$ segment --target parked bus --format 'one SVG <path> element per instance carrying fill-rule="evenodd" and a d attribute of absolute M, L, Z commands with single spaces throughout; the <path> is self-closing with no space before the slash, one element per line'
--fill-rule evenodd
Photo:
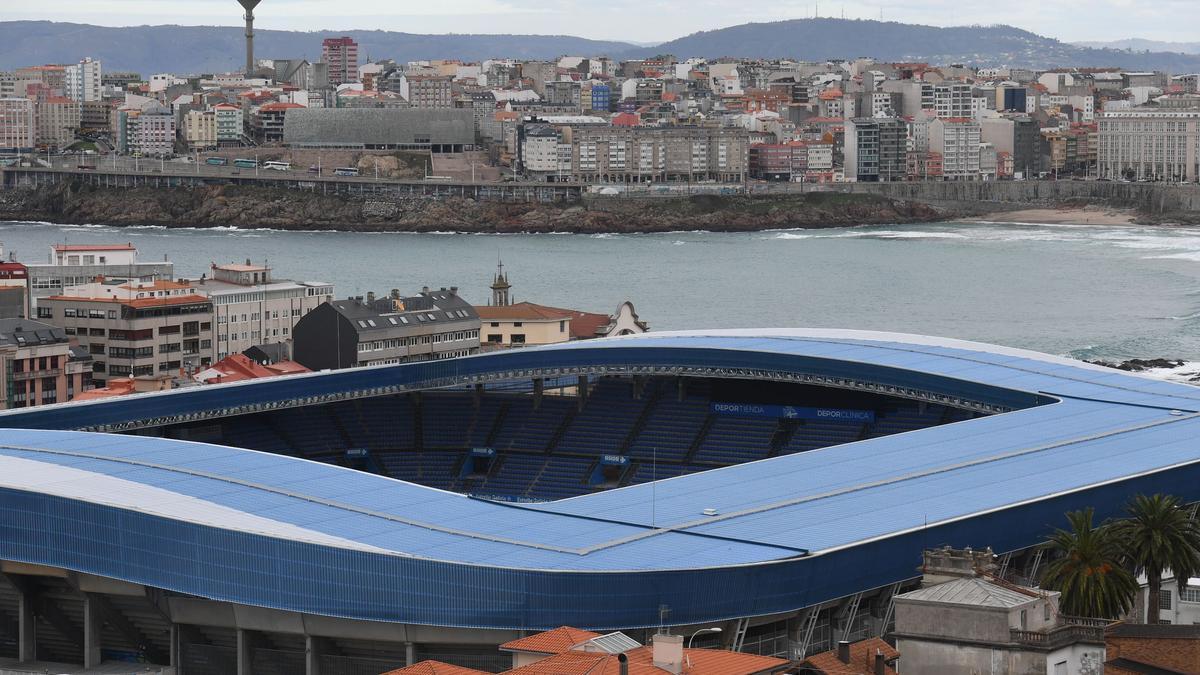
<path fill-rule="evenodd" d="M 361 174 L 357 168 L 344 167 L 342 168 L 337 168 L 333 171 L 335 176 L 358 176 Z"/>
<path fill-rule="evenodd" d="M 285 171 L 291 171 L 291 165 L 289 162 L 277 161 L 268 161 L 264 163 L 262 168 L 266 170 Z"/>
<path fill-rule="evenodd" d="M 251 159 L 234 159 L 234 165 L 240 168 L 257 168 L 258 164 L 257 160 Z"/>
<path fill-rule="evenodd" d="M 228 159 L 223 157 L 211 157 L 206 159 L 206 164 L 210 165 L 219 166 L 224 166 L 228 164 Z"/>

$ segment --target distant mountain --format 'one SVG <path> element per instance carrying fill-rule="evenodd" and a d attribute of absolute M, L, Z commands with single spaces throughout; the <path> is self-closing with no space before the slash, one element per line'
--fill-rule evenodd
<path fill-rule="evenodd" d="M 1137 38 L 1130 38 L 1121 40 L 1105 42 L 1080 42 L 1072 43 L 1078 46 L 1093 48 L 1161 52 L 1172 52 L 1190 54 L 1200 54 L 1200 42 L 1174 42 L 1153 40 Z"/>
<path fill-rule="evenodd" d="M 161 72 L 184 74 L 239 70 L 244 65 L 244 40 L 242 27 L 188 26 L 164 25 L 113 28 L 60 22 L 13 21 L 0 23 L 0 71 L 27 65 L 74 62 L 87 55 L 102 61 L 106 70 L 133 70 L 145 76 Z M 568 36 L 510 35 L 427 35 L 382 31 L 325 31 L 309 32 L 256 30 L 255 53 L 260 58 L 307 58 L 314 61 L 320 57 L 323 38 L 349 35 L 359 43 L 360 58 L 390 58 L 401 61 L 443 58 L 476 61 L 497 57 L 548 59 L 564 55 L 595 55 L 623 53 L 637 47 L 629 43 L 592 40 Z"/>
<path fill-rule="evenodd" d="M 698 33 L 635 52 L 644 56 L 672 54 L 678 57 L 786 57 L 809 61 L 867 56 L 886 61 L 925 62 L 936 64 L 960 63 L 984 66 L 1006 65 L 1037 68 L 1072 66 L 1112 66 L 1134 69 L 1162 69 L 1177 72 L 1200 70 L 1200 56 L 1171 53 L 1131 53 L 1117 50 L 1080 47 L 1009 26 L 968 26 L 948 28 L 877 21 L 817 18 L 765 23 L 754 23 Z"/>

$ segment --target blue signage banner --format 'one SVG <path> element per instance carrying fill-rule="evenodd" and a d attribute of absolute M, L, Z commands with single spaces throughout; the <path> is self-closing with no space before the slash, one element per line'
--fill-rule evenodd
<path fill-rule="evenodd" d="M 863 410 L 788 406 L 757 404 L 712 402 L 711 409 L 713 413 L 721 415 L 773 419 L 789 419 L 837 422 L 858 424 L 875 422 L 875 411 Z"/>
<path fill-rule="evenodd" d="M 608 466 L 627 466 L 630 462 L 629 457 L 618 455 L 606 454 L 601 456 L 600 464 Z"/>
<path fill-rule="evenodd" d="M 496 453 L 493 448 L 477 447 L 471 449 L 471 457 L 491 458 L 494 457 Z"/>

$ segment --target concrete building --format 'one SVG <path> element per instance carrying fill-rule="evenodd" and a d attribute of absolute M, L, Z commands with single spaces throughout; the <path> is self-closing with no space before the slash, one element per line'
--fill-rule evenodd
<path fill-rule="evenodd" d="M 971 85 L 964 83 L 942 83 L 933 86 L 934 108 L 935 115 L 939 118 L 970 118 L 972 114 L 972 103 L 973 95 Z"/>
<path fill-rule="evenodd" d="M 27 98 L 7 97 L 0 99 L 0 151 L 7 152 L 28 152 L 34 149 L 36 142 L 36 118 L 34 101 Z"/>
<path fill-rule="evenodd" d="M 359 64 L 358 51 L 358 44 L 351 37 L 342 37 L 338 38 L 326 38 L 322 44 L 322 61 L 327 67 L 327 77 L 329 84 L 335 87 L 339 85 L 356 81 Z"/>
<path fill-rule="evenodd" d="M 0 263 L 0 319 L 32 318 L 31 290 L 29 286 L 29 276 L 28 269 L 25 265 L 10 259 Z"/>
<path fill-rule="evenodd" d="M 217 119 L 215 112 L 211 110 L 202 111 L 198 110 L 187 111 L 183 118 L 183 139 L 191 150 L 207 150 L 218 147 Z"/>
<path fill-rule="evenodd" d="M 286 118 L 292 111 L 306 109 L 302 105 L 294 103 L 273 102 L 261 105 L 252 118 L 256 138 L 265 143 L 278 143 L 284 141 Z"/>
<path fill-rule="evenodd" d="M 846 180 L 852 182 L 901 181 L 906 175 L 906 159 L 908 135 L 907 125 L 902 118 L 860 118 L 849 119 L 845 125 L 844 162 Z"/>
<path fill-rule="evenodd" d="M 129 243 L 96 245 L 58 244 L 51 245 L 47 262 L 37 262 L 26 263 L 33 302 L 40 298 L 61 294 L 64 288 L 93 282 L 98 276 L 129 278 L 147 281 L 173 278 L 174 264 L 166 260 L 159 262 L 139 262 L 136 247 Z"/>
<path fill-rule="evenodd" d="M 103 87 L 101 62 L 88 57 L 77 63 L 66 66 L 64 84 L 66 97 L 79 103 L 101 100 Z"/>
<path fill-rule="evenodd" d="M 294 359 L 307 368 L 318 370 L 444 359 L 478 353 L 480 344 L 480 320 L 473 307 L 459 296 L 455 287 L 436 291 L 425 289 L 417 296 L 403 297 L 395 289 L 388 297 L 377 299 L 373 293 L 366 296 L 324 303 L 301 318 L 293 330 Z"/>
<path fill-rule="evenodd" d="M 444 109 L 453 107 L 452 78 L 447 76 L 419 75 L 406 75 L 400 76 L 398 93 L 414 108 L 425 108 Z"/>
<path fill-rule="evenodd" d="M 588 123 L 576 125 L 569 124 L 558 127 L 557 167 L 553 170 L 527 171 L 531 178 L 545 182 L 634 183 L 711 181 L 740 182 L 745 180 L 749 167 L 750 132 L 742 128 L 722 128 L 691 126 L 661 127 L 621 127 Z M 526 151 L 527 129 L 536 129 L 539 125 L 525 124 L 518 132 L 523 164 Z M 533 143 L 547 143 L 536 135 Z"/>
<path fill-rule="evenodd" d="M 217 104 L 213 109 L 215 119 L 217 140 L 218 144 L 239 144 L 245 133 L 244 126 L 244 115 L 241 107 L 230 104 Z"/>
<path fill-rule="evenodd" d="M 125 108 L 118 111 L 118 126 L 117 151 L 124 154 L 138 154 L 148 157 L 164 157 L 173 155 L 175 150 L 176 128 L 176 119 L 171 109 L 155 102 L 131 109 Z"/>
<path fill-rule="evenodd" d="M 38 304 L 38 316 L 72 334 L 93 358 L 93 379 L 101 384 L 114 377 L 164 376 L 205 367 L 212 363 L 212 301 L 199 293 L 194 284 L 160 280 L 149 281 L 121 278 L 100 278 L 95 282 L 64 289 L 62 294 L 45 298 Z"/>
<path fill-rule="evenodd" d="M 960 570 L 935 563 L 927 566 L 952 579 L 945 581 L 927 573 L 925 588 L 895 596 L 895 636 L 904 672 L 926 675 L 959 675 L 963 673 L 1046 673 L 1056 675 L 1097 675 L 1104 660 L 1104 621 L 1063 617 L 1058 610 L 1058 593 L 1032 589 L 1004 581 L 987 573 L 977 574 L 971 566 Z M 957 555 L 959 551 L 926 552 L 927 559 L 940 555 Z M 967 562 L 979 562 L 968 551 Z"/>
<path fill-rule="evenodd" d="M 0 401 L 0 408 L 5 409 L 30 407 L 73 400 L 75 396 L 91 387 L 91 369 L 90 358 L 85 351 L 72 349 L 69 336 L 62 328 L 30 319 L 0 319 L 0 381 L 7 383 Z"/>
<path fill-rule="evenodd" d="M 1200 178 L 1200 102 L 1190 107 L 1168 108 L 1139 108 L 1106 111 L 1099 116 L 1099 132 L 1098 169 L 1100 177 L 1109 179 L 1181 181 L 1194 182 Z"/>
<path fill-rule="evenodd" d="M 65 97 L 50 97 L 37 101 L 35 106 L 37 123 L 37 145 L 58 148 L 65 148 L 74 142 L 76 132 L 81 128 L 81 108 L 79 104 Z"/>
<path fill-rule="evenodd" d="M 293 147 L 353 149 L 422 150 L 437 153 L 452 153 L 473 149 L 475 144 L 474 115 L 470 109 L 327 108 L 323 109 L 299 108 L 290 111 L 285 118 L 283 140 L 285 145 Z"/>
<path fill-rule="evenodd" d="M 979 151 L 981 140 L 980 124 L 969 118 L 937 118 L 930 123 L 930 152 L 939 154 L 942 159 L 942 174 L 945 180 L 978 180 L 980 176 L 980 155 Z"/>
<path fill-rule="evenodd" d="M 192 281 L 199 293 L 211 299 L 216 336 L 212 344 L 211 356 L 214 362 L 257 346 L 290 341 L 295 327 L 302 317 L 320 305 L 333 299 L 333 286 L 322 282 L 300 282 L 272 278 L 272 268 L 266 265 L 257 265 L 248 260 L 243 264 L 211 264 L 209 276 Z"/>

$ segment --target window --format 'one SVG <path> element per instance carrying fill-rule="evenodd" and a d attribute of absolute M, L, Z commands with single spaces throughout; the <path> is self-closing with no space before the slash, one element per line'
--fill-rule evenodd
<path fill-rule="evenodd" d="M 559 325 L 559 331 L 560 333 L 565 332 L 566 326 L 566 321 L 564 320 L 560 320 Z"/>
<path fill-rule="evenodd" d="M 51 308 L 47 307 L 37 307 L 37 318 L 53 318 L 53 313 Z"/>
<path fill-rule="evenodd" d="M 521 322 L 517 321 L 519 322 L 514 322 L 514 327 L 521 327 L 523 326 L 523 322 Z"/>
<path fill-rule="evenodd" d="M 1051 617 L 1051 608 L 1048 602 L 1043 606 L 1044 612 L 1044 621 L 1050 621 Z"/>
<path fill-rule="evenodd" d="M 511 337 L 511 344 L 525 344 L 526 340 L 526 336 L 523 334 L 513 334 Z"/>
<path fill-rule="evenodd" d="M 1200 588 L 1188 586 L 1190 587 L 1180 590 L 1180 602 L 1200 603 Z"/>
<path fill-rule="evenodd" d="M 1172 610 L 1172 595 L 1170 590 L 1160 590 L 1160 597 L 1159 602 L 1160 606 L 1160 610 Z"/>

